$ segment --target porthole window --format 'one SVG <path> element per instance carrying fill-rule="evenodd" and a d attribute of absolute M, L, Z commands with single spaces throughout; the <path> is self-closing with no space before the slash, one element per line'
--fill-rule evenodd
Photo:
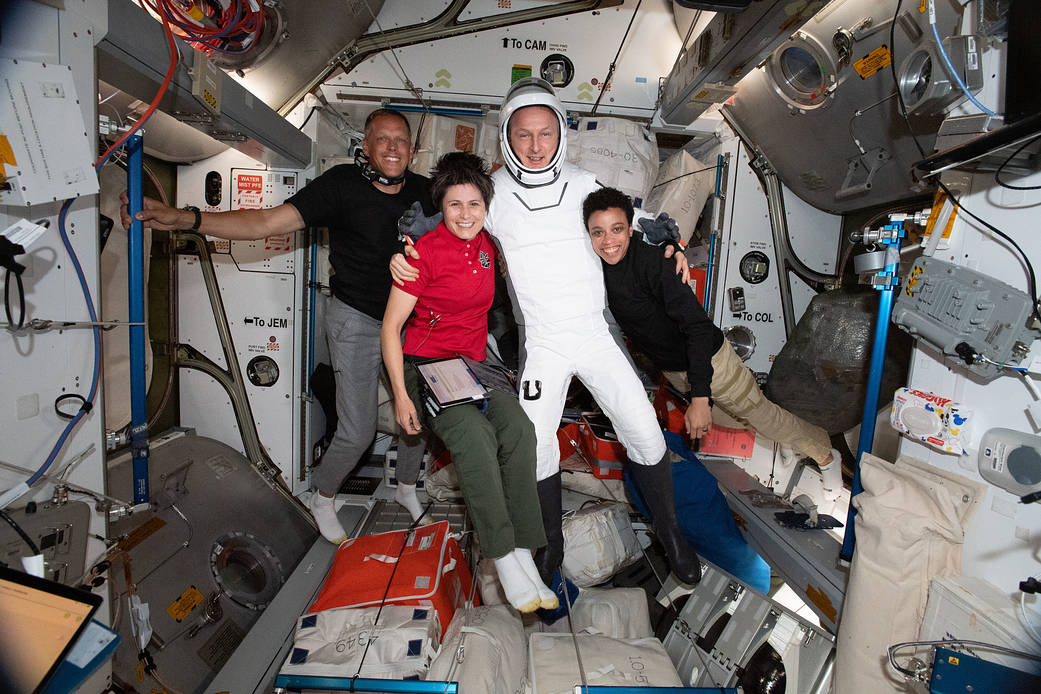
<path fill-rule="evenodd" d="M 825 88 L 821 66 L 809 51 L 799 46 L 791 46 L 784 50 L 779 57 L 780 68 L 786 84 L 793 89 L 811 98 L 819 94 Z"/>
<path fill-rule="evenodd" d="M 774 84 L 775 91 L 793 107 L 802 110 L 827 104 L 836 87 L 836 70 L 831 52 L 819 46 L 813 38 L 800 32 L 777 48 L 767 61 L 766 70 Z"/>

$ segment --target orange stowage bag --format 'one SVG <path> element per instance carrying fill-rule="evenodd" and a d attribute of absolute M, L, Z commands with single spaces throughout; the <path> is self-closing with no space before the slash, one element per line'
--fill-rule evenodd
<path fill-rule="evenodd" d="M 472 584 L 471 574 L 458 544 L 449 534 L 449 521 L 441 521 L 411 531 L 396 531 L 354 538 L 343 543 L 338 550 L 320 593 L 308 612 L 316 612 L 337 607 L 365 607 L 378 605 L 382 602 L 405 605 L 432 604 L 438 615 L 443 636 L 457 608 L 464 605 Z M 479 599 L 475 593 L 474 604 L 479 605 Z"/>

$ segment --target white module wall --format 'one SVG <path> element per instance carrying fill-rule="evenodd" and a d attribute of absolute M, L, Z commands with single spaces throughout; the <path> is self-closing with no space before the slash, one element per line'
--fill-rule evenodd
<path fill-rule="evenodd" d="M 306 362 L 305 285 L 305 247 L 301 247 L 300 232 L 248 241 L 212 239 L 214 270 L 259 438 L 288 486 L 297 493 L 307 487 L 300 471 L 306 469 L 301 443 L 304 433 L 303 378 Z M 231 150 L 178 171 L 178 205 L 193 204 L 209 211 L 268 208 L 281 204 L 297 190 L 301 175 L 295 171 L 268 170 L 238 152 Z M 181 424 L 245 452 L 229 395 L 211 376 L 191 369 L 180 370 Z M 188 344 L 219 365 L 227 369 L 197 256 L 183 255 L 178 258 L 178 329 L 180 342 Z M 216 202 L 212 192 L 216 187 L 213 171 L 220 176 L 221 196 Z M 211 186 L 209 205 L 206 198 L 207 185 Z"/>
<path fill-rule="evenodd" d="M 1025 410 L 1035 399 L 1014 371 L 985 384 L 962 369 L 945 365 L 929 347 L 918 343 L 913 353 L 908 386 L 954 400 L 972 413 L 970 432 L 964 445 L 969 454 L 961 456 L 947 454 L 902 436 L 898 451 L 977 481 L 983 480 L 978 471 L 977 453 L 981 436 L 990 428 L 1005 428 L 1031 435 L 1039 434 Z M 1029 575 L 1038 575 L 1037 551 L 1041 543 L 1041 504 L 1023 504 L 1011 493 L 989 484 L 986 498 L 966 531 L 961 570 L 965 575 L 982 578 L 1018 600 L 1018 583 Z M 968 194 L 960 200 L 964 207 L 1012 237 L 1027 254 L 1037 271 L 1041 265 L 1041 240 L 1037 235 L 1037 212 L 1041 199 L 1041 191 L 1020 191 L 995 187 L 993 173 L 974 174 Z M 1025 266 L 1008 244 L 962 214 L 955 222 L 948 250 L 938 250 L 933 257 L 987 274 L 1020 290 L 1028 291 Z M 1041 357 L 1041 344 L 1035 340 L 1026 359 L 1020 365 L 1038 372 L 1037 360 Z M 1018 186 L 1041 186 L 1041 173 L 1023 177 L 1007 176 L 1009 182 Z M 1035 611 L 1034 624 L 1041 623 L 1036 602 L 1026 604 Z"/>
<path fill-rule="evenodd" d="M 0 462 L 36 471 L 44 463 L 68 422 L 56 416 L 52 402 L 61 394 L 76 393 L 87 396 L 94 368 L 94 340 L 90 329 L 78 328 L 41 332 L 0 330 L 0 439 L 3 443 Z M 61 3 L 67 10 L 27 0 L 3 2 L 0 58 L 60 66 L 69 73 L 78 100 L 68 99 L 71 114 L 80 129 L 74 133 L 43 132 L 39 135 L 52 143 L 65 137 L 86 138 L 88 157 L 84 176 L 94 176 L 96 105 L 95 93 L 94 46 L 104 36 L 107 26 L 107 3 L 100 0 Z M 69 255 L 58 234 L 58 219 L 63 200 L 40 204 L 0 206 L 0 231 L 20 221 L 46 220 L 50 228 L 16 260 L 27 267 L 22 276 L 25 292 L 27 321 L 36 318 L 56 320 L 90 321 L 86 304 Z M 103 391 L 99 389 L 93 410 L 83 417 L 55 458 L 49 472 L 55 474 L 79 458 L 66 480 L 95 492 L 104 492 L 105 449 Z M 86 285 L 97 307 L 99 291 L 98 195 L 90 194 L 77 198 L 66 215 L 65 226 L 84 273 Z M 88 537 L 74 537 L 69 541 L 85 547 L 86 561 L 93 562 L 105 549 L 106 518 L 90 504 Z M 44 479 L 6 508 L 10 513 L 34 499 L 47 507 L 54 486 Z M 27 480 L 28 474 L 0 467 L 0 493 Z M 84 684 L 83 691 L 102 691 L 111 668 L 106 663 Z M 109 613 L 107 603 L 97 612 L 96 619 L 107 623 Z M 12 293 L 13 307 L 17 321 L 17 300 Z M 72 491 L 69 500 L 86 498 Z M 74 412 L 79 405 L 74 401 L 66 407 Z M 7 124 L 0 124 L 0 132 L 7 132 Z"/>
<path fill-rule="evenodd" d="M 68 422 L 56 416 L 53 405 L 56 396 L 75 393 L 87 397 L 94 368 L 94 343 L 91 329 L 83 328 L 38 332 L 26 329 L 16 332 L 0 331 L 0 390 L 3 394 L 0 421 L 4 449 L 0 458 L 5 463 L 35 472 L 44 462 Z M 61 82 L 75 88 L 76 101 L 66 92 L 67 98 L 56 99 L 80 129 L 75 133 L 42 132 L 40 137 L 52 141 L 63 136 L 85 141 L 89 157 L 84 175 L 97 178 L 91 165 L 97 154 L 93 136 L 96 117 L 93 47 L 105 32 L 105 12 L 101 2 L 77 3 L 79 12 L 64 11 L 25 0 L 5 5 L 0 58 L 50 66 L 72 77 Z M 22 220 L 46 222 L 48 229 L 16 260 L 24 266 L 25 319 L 90 321 L 85 300 L 70 257 L 58 234 L 58 218 L 64 199 L 40 204 L 0 206 L 0 231 Z M 94 408 L 75 428 L 48 471 L 54 474 L 81 454 L 86 454 L 68 477 L 71 482 L 103 492 L 104 430 L 103 398 L 99 388 Z M 98 310 L 99 290 L 98 195 L 77 197 L 66 216 L 65 227 L 84 274 L 87 287 Z M 0 467 L 0 493 L 27 479 L 28 474 Z M 51 485 L 43 480 L 13 505 L 22 507 L 29 499 L 50 499 Z M 99 535 L 104 532 L 104 516 L 94 515 L 91 530 Z M 37 160 L 34 165 L 52 168 L 66 164 L 60 158 L 54 161 Z M 90 539 L 87 554 L 94 557 L 102 548 L 101 543 Z M 17 321 L 19 308 L 11 276 L 13 313 Z M 15 67 L 1 75 L 4 81 L 17 79 Z M 39 199 L 31 188 L 21 196 L 28 200 Z M 75 414 L 78 402 L 67 402 L 65 409 Z M 8 172 L 28 162 L 21 162 L 5 165 Z"/>
<path fill-rule="evenodd" d="M 723 238 L 718 240 L 718 271 L 715 278 L 715 303 L 711 314 L 717 326 L 724 330 L 748 331 L 754 338 L 754 347 L 744 364 L 758 374 L 768 373 L 776 356 L 787 340 L 779 288 L 779 275 L 769 216 L 767 197 L 757 176 L 750 166 L 747 150 L 735 136 L 724 140 L 719 152 L 712 152 L 704 161 L 714 160 L 717 153 L 731 155 L 727 175 Z M 784 200 L 792 246 L 802 262 L 812 269 L 829 274 L 834 272 L 840 237 L 841 218 L 810 207 L 785 189 Z M 815 293 L 805 282 L 790 272 L 795 322 L 800 318 Z M 764 258 L 768 266 L 764 279 L 753 282 L 746 280 L 741 273 L 742 262 L 762 262 Z M 743 297 L 744 308 L 730 303 L 733 288 Z"/>
<path fill-rule="evenodd" d="M 424 98 L 439 102 L 498 105 L 510 84 L 521 76 L 540 74 L 542 64 L 553 56 L 562 56 L 573 65 L 573 79 L 557 91 L 567 110 L 588 113 L 595 102 L 638 2 L 627 0 L 620 6 L 481 31 L 395 49 L 396 59 L 387 51 L 372 56 L 346 75 L 339 75 L 326 82 L 322 91 L 331 104 L 368 94 L 395 101 L 416 99 L 404 86 L 397 60 L 415 86 L 423 91 Z M 672 3 L 665 0 L 644 0 L 617 60 L 617 69 L 596 113 L 603 115 L 615 114 L 651 118 L 657 98 L 659 79 L 669 74 L 682 42 L 673 20 Z M 384 31 L 428 21 L 440 14 L 450 3 L 387 2 L 377 18 Z M 472 0 L 458 19 L 465 22 L 516 11 L 559 4 L 543 0 Z M 379 30 L 374 23 L 368 32 Z"/>

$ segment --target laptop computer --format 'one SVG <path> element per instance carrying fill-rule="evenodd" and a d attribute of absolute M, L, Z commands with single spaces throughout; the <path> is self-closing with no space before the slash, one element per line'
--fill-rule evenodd
<path fill-rule="evenodd" d="M 33 694 L 41 692 L 103 601 L 101 596 L 31 575 L 0 565 L 0 691 L 13 694 Z"/>

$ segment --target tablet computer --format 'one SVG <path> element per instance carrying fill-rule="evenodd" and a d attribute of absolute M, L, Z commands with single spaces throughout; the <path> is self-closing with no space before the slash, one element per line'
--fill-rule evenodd
<path fill-rule="evenodd" d="M 461 357 L 445 359 L 416 364 L 423 386 L 425 403 L 430 414 L 435 417 L 444 408 L 462 404 L 483 402 L 487 397 L 487 391 Z"/>
<path fill-rule="evenodd" d="M 0 565 L 0 691 L 13 694 L 33 694 L 42 691 L 102 602 L 102 596 L 37 577 Z"/>

